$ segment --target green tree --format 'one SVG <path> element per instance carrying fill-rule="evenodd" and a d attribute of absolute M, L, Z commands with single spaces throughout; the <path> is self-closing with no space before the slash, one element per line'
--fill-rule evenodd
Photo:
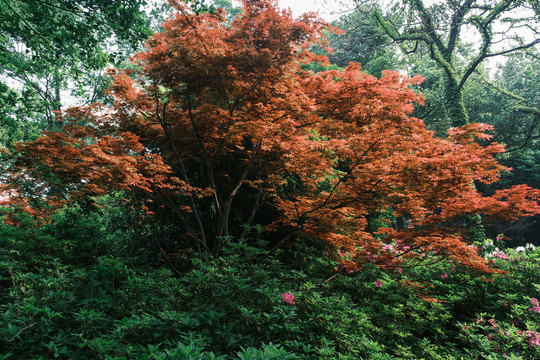
<path fill-rule="evenodd" d="M 476 77 L 481 82 L 476 89 L 482 89 L 481 94 L 475 93 L 480 109 L 481 121 L 495 125 L 494 140 L 506 145 L 507 153 L 500 157 L 500 162 L 513 169 L 511 172 L 503 174 L 501 182 L 484 190 L 491 191 L 514 184 L 523 183 L 536 188 L 540 188 L 540 113 L 534 104 L 540 104 L 540 94 L 537 89 L 540 81 L 540 62 L 538 56 L 533 52 L 529 51 L 530 55 L 521 53 L 511 55 L 494 75 L 492 80 Z M 540 230 L 540 216 L 523 223 L 501 224 L 498 232 L 503 232 L 518 242 L 539 244 L 537 235 Z"/>
<path fill-rule="evenodd" d="M 328 34 L 328 39 L 334 52 L 329 55 L 329 59 L 332 63 L 344 68 L 351 62 L 357 62 L 362 64 L 363 71 L 380 78 L 383 70 L 396 69 L 401 65 L 402 60 L 397 56 L 398 52 L 390 37 L 381 32 L 375 19 L 369 15 L 370 8 L 366 6 L 360 6 L 351 13 L 343 16 L 331 24 L 343 31 L 340 33 L 332 33 Z"/>
<path fill-rule="evenodd" d="M 99 71 L 108 65 L 127 58 L 127 54 L 140 47 L 150 34 L 149 23 L 144 11 L 145 0 L 80 0 L 74 1 L 52 0 L 17 0 L 13 1 L 1 0 L 0 5 L 0 69 L 3 75 L 0 79 L 3 85 L 1 90 L 4 106 L 0 107 L 2 122 L 19 123 L 23 129 L 42 118 L 47 128 L 54 128 L 55 112 L 62 110 L 62 95 L 69 88 L 73 89 L 76 95 L 84 95 L 96 100 L 102 90 L 104 81 Z M 22 103 L 22 97 L 35 99 L 32 106 Z M 2 139 L 2 145 L 8 145 L 15 134 Z M 12 106 L 5 106 L 6 101 L 11 102 Z M 28 111 L 24 114 L 21 109 Z"/>
<path fill-rule="evenodd" d="M 540 53 L 537 52 L 536 56 L 527 56 L 527 54 L 516 54 L 510 57 L 499 69 L 493 81 L 484 78 L 482 79 L 492 92 L 492 100 L 490 106 L 497 111 L 491 112 L 493 124 L 498 128 L 497 140 L 507 145 L 509 151 L 517 151 L 523 148 L 538 148 L 538 141 L 540 137 L 540 108 L 536 105 L 540 103 L 540 93 L 537 88 L 540 81 Z"/>
<path fill-rule="evenodd" d="M 430 57 L 441 71 L 445 80 L 443 96 L 445 115 L 450 121 L 452 126 L 460 126 L 469 122 L 469 116 L 464 101 L 465 84 L 487 59 L 531 48 L 540 43 L 540 34 L 537 30 L 539 22 L 540 8 L 537 1 L 515 0 L 489 1 L 469 0 L 452 1 L 448 0 L 437 2 L 429 6 L 422 0 L 401 0 L 392 3 L 388 10 L 383 10 L 369 0 L 357 2 L 363 6 L 371 5 L 371 12 L 378 23 L 380 31 L 388 36 L 399 45 L 405 56 L 416 53 L 421 45 L 427 49 Z M 467 57 L 459 59 L 460 45 L 469 34 L 465 34 L 466 27 L 477 36 L 476 46 L 470 45 L 467 52 L 461 52 Z M 505 42 L 501 49 L 494 44 Z M 528 37 L 520 36 L 528 32 Z"/>

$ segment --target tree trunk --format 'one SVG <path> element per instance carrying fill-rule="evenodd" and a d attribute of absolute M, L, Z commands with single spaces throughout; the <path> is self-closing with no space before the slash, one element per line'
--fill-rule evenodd
<path fill-rule="evenodd" d="M 469 117 L 465 108 L 463 97 L 463 90 L 458 88 L 458 84 L 457 79 L 453 76 L 447 76 L 447 82 L 444 93 L 444 105 L 446 116 L 450 119 L 452 127 L 460 127 L 465 125 L 469 123 Z"/>

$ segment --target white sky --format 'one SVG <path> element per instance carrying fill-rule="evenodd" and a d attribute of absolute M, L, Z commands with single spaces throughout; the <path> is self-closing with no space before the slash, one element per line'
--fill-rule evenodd
<path fill-rule="evenodd" d="M 292 11 L 294 16 L 296 17 L 306 12 L 314 11 L 318 11 L 321 17 L 329 21 L 337 19 L 342 12 L 352 9 L 351 3 L 354 3 L 350 0 L 279 0 L 280 7 L 285 8 L 290 8 Z"/>
<path fill-rule="evenodd" d="M 279 6 L 282 8 L 289 8 L 293 11 L 293 16 L 297 17 L 304 13 L 314 11 L 318 12 L 321 17 L 328 21 L 336 20 L 340 16 L 340 12 L 353 8 L 349 5 L 354 2 L 351 0 L 278 0 Z M 233 4 L 239 5 L 238 1 L 233 0 Z"/>

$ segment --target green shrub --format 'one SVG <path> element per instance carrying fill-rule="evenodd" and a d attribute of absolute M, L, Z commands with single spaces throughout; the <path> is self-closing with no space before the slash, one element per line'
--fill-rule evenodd
<path fill-rule="evenodd" d="M 56 215 L 55 221 L 39 228 L 28 218 L 16 228 L 0 224 L 0 358 L 21 359 L 83 359 L 92 358 L 115 359 L 392 359 L 415 358 L 433 359 L 492 358 L 532 359 L 540 356 L 537 344 L 540 319 L 535 303 L 540 296 L 537 274 L 540 269 L 540 251 L 503 249 L 504 257 L 488 246 L 484 249 L 493 265 L 508 272 L 485 277 L 431 255 L 422 266 L 404 266 L 402 272 L 385 273 L 373 265 L 358 273 L 340 274 L 335 272 L 336 264 L 324 255 L 329 249 L 309 239 L 302 239 L 269 256 L 257 230 L 245 240 L 224 239 L 223 257 L 203 260 L 197 253 L 187 252 L 174 269 L 161 261 L 147 261 L 150 254 L 164 254 L 147 243 L 148 249 L 139 253 L 136 248 L 149 234 L 123 231 L 118 220 L 115 236 L 107 232 L 114 226 L 100 213 L 73 206 Z M 174 251 L 174 242 L 168 242 L 169 250 Z M 429 297 L 438 301 L 425 301 Z"/>

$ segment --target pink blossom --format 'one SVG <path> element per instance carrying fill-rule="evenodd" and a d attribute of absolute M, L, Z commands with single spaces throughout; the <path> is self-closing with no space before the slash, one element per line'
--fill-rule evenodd
<path fill-rule="evenodd" d="M 477 318 L 476 320 L 479 325 L 481 323 L 485 321 L 481 318 Z"/>
<path fill-rule="evenodd" d="M 446 273 L 444 274 L 443 275 L 442 273 L 441 278 L 444 279 L 448 278 L 448 274 Z"/>
<path fill-rule="evenodd" d="M 398 268 L 398 272 L 401 274 L 403 272 L 402 268 Z"/>
<path fill-rule="evenodd" d="M 532 307 L 530 308 L 529 309 L 530 312 L 535 312 L 540 313 L 540 305 L 538 299 L 534 298 L 531 298 Z"/>
<path fill-rule="evenodd" d="M 487 338 L 488 336 L 488 340 L 490 340 L 491 342 L 492 338 L 492 334 L 488 334 Z"/>
<path fill-rule="evenodd" d="M 282 302 L 287 303 L 293 305 L 295 305 L 294 299 L 295 299 L 294 295 L 290 292 L 286 292 L 286 293 L 281 294 L 282 300 Z"/>
<path fill-rule="evenodd" d="M 383 285 L 381 281 L 382 280 L 376 280 L 376 287 L 382 287 Z"/>
<path fill-rule="evenodd" d="M 498 326 L 495 321 L 494 319 L 491 319 L 487 321 L 493 326 L 491 327 L 496 328 Z"/>
<path fill-rule="evenodd" d="M 532 331 L 527 330 L 525 334 L 525 335 L 528 339 L 529 345 L 533 347 L 540 346 L 540 335 L 538 332 Z"/>
<path fill-rule="evenodd" d="M 394 249 L 393 245 L 389 244 L 385 244 L 382 246 L 382 250 L 388 251 L 392 252 Z"/>
<path fill-rule="evenodd" d="M 450 270 L 451 270 L 453 273 L 456 269 L 453 265 Z"/>

